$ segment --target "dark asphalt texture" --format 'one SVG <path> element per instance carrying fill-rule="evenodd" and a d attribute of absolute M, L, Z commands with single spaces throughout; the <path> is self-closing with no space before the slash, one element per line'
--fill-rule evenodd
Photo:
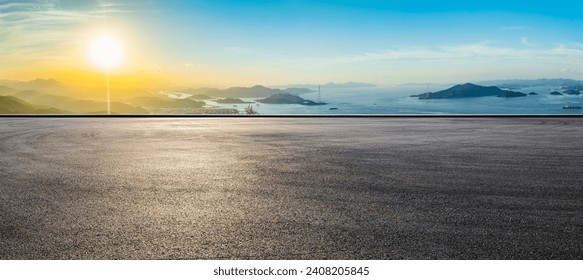
<path fill-rule="evenodd" d="M 583 259 L 583 118 L 322 118 L 126 119 L 106 119 L 0 118 L 0 259 Z"/>

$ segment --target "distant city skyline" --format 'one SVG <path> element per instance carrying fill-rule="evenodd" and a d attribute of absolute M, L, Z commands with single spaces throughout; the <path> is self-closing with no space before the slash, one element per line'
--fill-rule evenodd
<path fill-rule="evenodd" d="M 118 38 L 124 48 L 124 56 L 119 67 L 112 69 L 112 79 L 119 86 L 207 86 L 307 84 L 354 81 L 384 85 L 410 83 L 458 83 L 469 81 L 504 79 L 566 78 L 583 80 L 583 20 L 578 14 L 583 8 L 581 1 L 526 2 L 488 1 L 473 3 L 465 1 L 300 1 L 267 0 L 249 1 L 184 1 L 74 0 L 0 1 L 0 79 L 16 79 L 55 78 L 68 83 L 91 86 L 102 83 L 100 70 L 90 59 L 87 50 L 92 39 L 104 32 Z"/>

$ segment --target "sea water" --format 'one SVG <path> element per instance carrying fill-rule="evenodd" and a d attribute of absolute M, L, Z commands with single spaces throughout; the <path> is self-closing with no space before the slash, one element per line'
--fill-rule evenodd
<path fill-rule="evenodd" d="M 525 93 L 536 92 L 538 95 L 528 95 L 524 97 L 504 98 L 493 96 L 470 98 L 444 99 L 420 99 L 411 95 L 427 92 L 427 87 L 415 86 L 397 86 L 393 87 L 358 88 L 348 89 L 329 89 L 323 88 L 319 99 L 327 105 L 313 106 L 308 106 L 296 104 L 268 104 L 256 103 L 256 99 L 248 98 L 243 100 L 248 101 L 259 114 L 270 115 L 310 115 L 379 114 L 511 114 L 549 114 L 553 115 L 570 114 L 583 114 L 583 110 L 574 109 L 568 110 L 562 108 L 566 105 L 583 106 L 583 95 L 567 95 L 555 96 L 548 93 L 557 90 L 546 87 L 537 87 L 514 89 L 513 90 Z M 237 109 L 241 112 L 249 104 L 212 104 L 221 108 Z M 306 100 L 319 101 L 318 92 L 299 95 Z M 438 91 L 448 87 L 432 89 Z M 329 110 L 336 107 L 336 110 Z"/>

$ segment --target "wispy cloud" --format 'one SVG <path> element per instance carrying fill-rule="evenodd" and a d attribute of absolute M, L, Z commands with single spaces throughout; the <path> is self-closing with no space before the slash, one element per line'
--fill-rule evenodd
<path fill-rule="evenodd" d="M 405 65 L 422 69 L 426 67 L 432 68 L 438 65 L 468 65 L 475 62 L 492 64 L 493 66 L 506 64 L 525 65 L 539 64 L 545 67 L 549 62 L 556 63 L 563 63 L 571 65 L 583 66 L 583 46 L 572 44 L 568 45 L 562 44 L 551 45 L 545 48 L 533 46 L 526 48 L 498 46 L 486 41 L 472 44 L 446 45 L 434 47 L 426 46 L 420 46 L 404 48 L 387 49 L 375 52 L 369 52 L 351 55 L 328 57 L 291 57 L 282 55 L 273 57 L 272 63 L 283 65 L 293 65 L 306 68 L 315 67 L 361 67 L 361 69 L 373 68 L 382 65 Z"/>
<path fill-rule="evenodd" d="M 226 47 L 225 50 L 230 53 L 237 54 L 248 54 L 257 53 L 252 49 L 235 46 L 229 46 L 231 47 Z"/>
<path fill-rule="evenodd" d="M 35 5 L 34 1 L 22 1 L 18 2 L 10 1 L 0 1 L 0 12 L 4 13 L 6 12 L 10 12 L 16 10 L 20 10 L 28 8 L 33 8 Z"/>
<path fill-rule="evenodd" d="M 522 38 L 521 36 L 521 43 L 526 46 L 527 46 L 531 47 L 536 45 L 531 44 L 528 40 L 528 38 L 523 36 Z"/>
<path fill-rule="evenodd" d="M 183 67 L 189 69 L 201 69 L 208 68 L 209 65 L 208 64 L 200 63 L 192 63 L 188 62 L 183 64 Z"/>
<path fill-rule="evenodd" d="M 473 44 L 449 45 L 435 48 L 427 47 L 418 47 L 402 49 L 392 49 L 349 56 L 336 57 L 328 60 L 331 64 L 358 63 L 362 63 L 380 61 L 432 61 L 441 60 L 454 61 L 458 60 L 503 59 L 509 59 L 516 60 L 518 59 L 531 60 L 552 59 L 568 57 L 583 63 L 583 47 L 575 45 L 568 46 L 560 44 L 554 47 L 533 49 L 533 48 L 524 49 L 495 46 L 487 42 Z M 528 43 L 527 39 L 523 38 L 523 43 L 534 46 Z"/>
<path fill-rule="evenodd" d="M 293 57 L 281 55 L 272 57 L 270 66 L 273 71 L 286 71 L 292 75 L 301 70 L 304 79 L 308 79 L 313 76 L 320 76 L 327 75 L 328 79 L 357 79 L 373 81 L 379 77 L 377 82 L 417 81 L 424 80 L 437 82 L 442 81 L 459 81 L 488 78 L 493 79 L 512 77 L 531 77 L 554 76 L 562 74 L 572 77 L 582 74 L 573 70 L 583 69 L 583 46 L 572 44 L 552 44 L 545 47 L 540 46 L 526 47 L 522 45 L 511 47 L 498 45 L 494 42 L 485 41 L 471 44 L 465 44 L 433 46 L 422 46 L 395 48 L 350 55 L 323 57 Z"/>
<path fill-rule="evenodd" d="M 583 74 L 583 71 L 579 70 L 576 70 L 568 68 L 564 68 L 559 71 L 563 73 L 574 74 Z"/>
<path fill-rule="evenodd" d="M 531 28 L 527 26 L 504 26 L 497 29 L 500 30 L 526 30 Z"/>
<path fill-rule="evenodd" d="M 101 21 L 106 14 L 125 12 L 131 12 L 137 1 L 120 0 L 116 1 L 80 0 L 36 0 L 4 1 L 0 0 L 0 43 L 2 47 L 0 51 L 0 57 L 5 61 L 21 62 L 41 60 L 45 61 L 68 56 L 67 51 L 74 45 L 78 43 L 79 34 L 74 32 L 81 26 Z M 53 50 L 61 50 L 56 52 Z"/>

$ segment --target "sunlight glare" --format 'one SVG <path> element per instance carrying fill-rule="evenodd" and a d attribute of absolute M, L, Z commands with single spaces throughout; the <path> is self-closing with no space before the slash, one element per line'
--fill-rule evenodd
<path fill-rule="evenodd" d="M 89 46 L 90 57 L 93 62 L 100 67 L 108 69 L 117 66 L 121 63 L 123 52 L 122 44 L 115 38 L 111 36 L 107 35 L 102 35 L 92 40 Z"/>

